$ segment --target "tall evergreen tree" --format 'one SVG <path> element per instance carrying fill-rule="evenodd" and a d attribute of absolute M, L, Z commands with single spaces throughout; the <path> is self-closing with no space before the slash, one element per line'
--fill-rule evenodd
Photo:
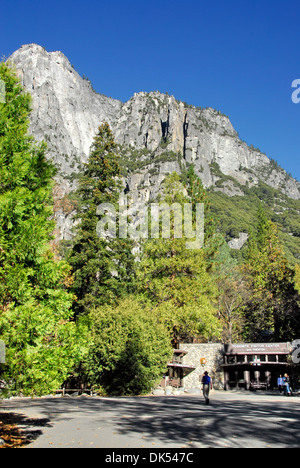
<path fill-rule="evenodd" d="M 134 262 L 131 252 L 132 242 L 126 239 L 110 238 L 104 239 L 97 234 L 97 226 L 99 219 L 96 208 L 103 203 L 109 203 L 118 209 L 119 194 L 121 190 L 121 175 L 117 150 L 112 133 L 108 124 L 104 123 L 99 127 L 98 132 L 94 139 L 90 154 L 82 175 L 79 180 L 79 186 L 75 194 L 77 202 L 77 213 L 76 217 L 78 221 L 75 237 L 68 258 L 74 273 L 73 291 L 77 298 L 74 306 L 77 314 L 87 313 L 93 308 L 113 302 L 128 292 L 132 283 Z"/>
<path fill-rule="evenodd" d="M 13 71 L 4 63 L 0 63 L 0 79 L 5 83 L 6 99 L 4 103 L 0 103 L 0 338 L 5 341 L 7 352 L 7 365 L 2 369 L 4 379 L 10 382 L 10 391 L 15 392 L 21 391 L 26 394 L 48 392 L 57 388 L 67 376 L 74 362 L 76 352 L 73 343 L 75 332 L 74 324 L 70 323 L 72 297 L 66 290 L 65 285 L 69 277 L 69 267 L 63 262 L 55 261 L 50 246 L 54 224 L 51 218 L 53 214 L 52 203 L 52 194 L 54 167 L 45 160 L 45 144 L 37 145 L 28 132 L 31 101 L 29 94 L 25 93 Z"/>
<path fill-rule="evenodd" d="M 174 228 L 174 216 L 171 216 L 171 223 L 170 238 L 163 239 L 160 232 L 160 239 L 152 239 L 145 242 L 142 260 L 139 269 L 138 275 L 141 291 L 149 297 L 154 307 L 154 311 L 167 325 L 169 329 L 173 334 L 173 343 L 191 336 L 200 336 L 208 340 L 217 337 L 219 333 L 219 327 L 215 308 L 217 291 L 210 276 L 207 271 L 207 265 L 204 254 L 203 249 L 186 249 L 187 240 L 184 235 L 180 238 L 176 238 Z M 163 202 L 171 206 L 174 202 L 183 207 L 183 203 L 189 203 L 189 199 L 184 195 L 179 177 L 175 172 L 166 177 Z"/>
<path fill-rule="evenodd" d="M 260 340 L 271 336 L 274 341 L 294 339 L 299 332 L 300 318 L 299 304 L 297 302 L 299 296 L 295 287 L 295 272 L 288 264 L 278 237 L 277 226 L 268 219 L 262 207 L 260 205 L 258 209 L 256 230 L 250 234 L 245 271 L 248 276 L 249 286 L 251 296 L 248 302 L 246 315 L 247 323 L 247 338 L 253 340 Z"/>

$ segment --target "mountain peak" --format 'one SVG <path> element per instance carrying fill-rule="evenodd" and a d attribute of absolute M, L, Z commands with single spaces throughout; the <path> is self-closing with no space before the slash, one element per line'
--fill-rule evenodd
<path fill-rule="evenodd" d="M 37 44 L 25 44 L 8 59 L 13 63 L 25 89 L 33 96 L 33 108 L 30 118 L 30 131 L 37 141 L 45 140 L 49 146 L 47 156 L 59 168 L 57 183 L 60 201 L 73 188 L 83 163 L 87 160 L 93 140 L 99 126 L 104 122 L 108 123 L 121 150 L 124 182 L 133 200 L 147 202 L 155 199 L 161 191 L 166 175 L 174 171 L 181 174 L 191 163 L 206 188 L 210 187 L 215 196 L 233 203 L 242 203 L 241 198 L 255 192 L 263 198 L 265 193 L 276 192 L 276 199 L 287 197 L 300 200 L 300 184 L 259 150 L 242 142 L 227 116 L 212 108 L 199 108 L 177 100 L 174 96 L 157 91 L 136 93 L 126 103 L 95 93 L 90 82 L 79 75 L 61 51 L 49 52 Z M 71 236 L 72 221 L 62 208 L 56 214 L 59 237 L 67 239 Z M 287 232 L 288 242 L 297 242 L 297 230 Z M 282 211 L 287 210 L 285 206 L 274 209 L 276 216 Z M 245 223 L 239 227 L 239 232 L 246 230 L 249 226 Z"/>
<path fill-rule="evenodd" d="M 31 43 L 29 44 L 25 44 L 20 47 L 20 49 L 18 49 L 18 52 L 23 52 L 29 50 L 33 52 L 45 52 L 47 53 L 46 49 L 40 45 L 35 43 Z"/>
<path fill-rule="evenodd" d="M 49 154 L 60 166 L 65 174 L 70 174 L 79 163 L 86 160 L 97 128 L 103 121 L 107 121 L 111 127 L 117 143 L 125 147 L 134 147 L 138 151 L 152 151 L 153 156 L 168 153 L 171 160 L 175 152 L 181 160 L 180 164 L 173 162 L 167 165 L 168 169 L 177 170 L 189 164 L 193 164 L 197 173 L 206 187 L 212 186 L 235 195 L 243 195 L 242 185 L 256 186 L 260 180 L 272 187 L 278 188 L 290 198 L 300 199 L 299 183 L 292 178 L 282 169 L 271 164 L 270 159 L 264 154 L 240 140 L 228 117 L 211 108 L 201 109 L 177 100 L 174 96 L 156 91 L 135 93 L 133 97 L 124 103 L 95 93 L 90 82 L 80 76 L 74 69 L 65 55 L 61 52 L 48 52 L 38 44 L 26 44 L 11 56 L 25 88 L 32 94 L 34 109 L 31 120 L 33 135 L 38 139 L 46 139 L 49 143 Z M 227 177 L 224 183 L 220 181 L 220 173 Z"/>
<path fill-rule="evenodd" d="M 39 60 L 52 61 L 59 63 L 57 64 L 62 64 L 70 69 L 71 65 L 67 57 L 60 51 L 47 52 L 45 48 L 35 43 L 26 44 L 12 54 L 8 61 L 17 62 L 21 62 L 25 64 L 32 62 L 35 67 L 38 62 L 40 64 Z"/>
<path fill-rule="evenodd" d="M 48 52 L 38 44 L 28 44 L 23 46 L 11 56 L 25 88 L 32 94 L 34 108 L 31 120 L 32 132 L 37 139 L 46 139 L 49 143 L 49 154 L 60 166 L 65 174 L 71 174 L 72 169 L 87 158 L 93 138 L 99 125 L 104 121 L 108 122 L 112 129 L 117 143 L 125 147 L 134 147 L 138 151 L 152 151 L 153 156 L 168 153 L 170 159 L 175 152 L 182 160 L 178 166 L 173 162 L 167 165 L 168 169 L 179 170 L 183 166 L 193 164 L 197 173 L 206 187 L 217 185 L 216 189 L 232 192 L 232 195 L 243 194 L 241 186 L 255 186 L 261 181 L 280 190 L 293 199 L 300 199 L 299 183 L 287 175 L 284 170 L 271 164 L 270 160 L 265 154 L 241 141 L 227 116 L 211 108 L 202 109 L 179 101 L 173 96 L 156 91 L 135 93 L 131 99 L 124 103 L 95 93 L 90 82 L 80 76 L 74 69 L 65 55 L 61 51 Z M 228 179 L 223 183 L 219 181 L 221 172 Z M 238 181 L 233 188 L 234 180 Z"/>

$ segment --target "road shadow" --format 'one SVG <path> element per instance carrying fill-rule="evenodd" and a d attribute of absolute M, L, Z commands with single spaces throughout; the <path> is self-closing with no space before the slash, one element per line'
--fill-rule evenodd
<path fill-rule="evenodd" d="M 205 405 L 196 398 L 166 399 L 162 398 L 146 408 L 145 403 L 139 404 L 134 410 L 119 404 L 119 411 L 127 411 L 127 417 L 119 419 L 118 429 L 120 433 L 127 433 L 137 431 L 142 432 L 153 438 L 158 438 L 163 442 L 173 442 L 175 447 L 183 443 L 188 446 L 195 447 L 201 445 L 207 447 L 224 447 L 229 446 L 233 447 L 258 446 L 299 447 L 300 416 L 299 410 L 282 403 L 276 405 L 272 402 L 248 402 L 236 400 L 228 402 L 224 401 L 215 401 L 209 406 Z"/>
<path fill-rule="evenodd" d="M 298 401 L 281 398 L 242 398 L 238 396 L 223 397 L 216 396 L 212 400 L 211 405 L 206 406 L 201 398 L 196 396 L 162 397 L 95 398 L 91 397 L 37 399 L 29 401 L 17 401 L 18 411 L 37 411 L 42 418 L 35 421 L 39 426 L 42 420 L 46 426 L 53 425 L 58 421 L 69 420 L 75 418 L 77 413 L 98 422 L 104 427 L 109 423 L 119 435 L 143 436 L 147 440 L 159 440 L 162 445 L 166 443 L 175 447 L 195 447 L 199 446 L 210 447 L 243 447 L 248 446 L 299 447 L 300 419 L 300 410 Z M 22 422 L 30 427 L 34 421 L 24 419 Z M 38 437 L 40 432 L 33 433 L 33 437 Z M 10 405 L 6 404 L 7 410 Z"/>
<path fill-rule="evenodd" d="M 30 444 L 40 436 L 42 435 L 42 428 L 51 426 L 50 421 L 44 418 L 29 418 L 23 414 L 12 412 L 0 412 L 0 438 L 6 443 L 1 447 L 6 448 L 14 448 L 24 446 Z"/>

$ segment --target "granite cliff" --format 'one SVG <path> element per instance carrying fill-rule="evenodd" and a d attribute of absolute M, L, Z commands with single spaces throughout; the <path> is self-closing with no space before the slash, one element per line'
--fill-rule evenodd
<path fill-rule="evenodd" d="M 90 81 L 80 76 L 64 55 L 60 52 L 48 52 L 38 44 L 23 45 L 8 59 L 15 68 L 25 88 L 33 96 L 33 108 L 31 116 L 31 132 L 37 140 L 45 140 L 48 145 L 48 156 L 59 169 L 57 180 L 59 189 L 57 193 L 59 198 L 64 197 L 72 188 L 82 164 L 87 158 L 92 141 L 98 127 L 104 121 L 108 122 L 121 149 L 123 165 L 124 184 L 134 197 L 142 201 L 154 199 L 159 191 L 166 174 L 175 171 L 179 173 L 192 162 L 205 187 L 230 197 L 244 197 L 248 190 L 262 183 L 279 192 L 285 199 L 300 200 L 300 184 L 275 163 L 257 149 L 250 147 L 240 139 L 227 116 L 211 108 L 202 109 L 178 101 L 172 96 L 158 92 L 144 93 L 137 93 L 127 102 L 123 103 L 95 92 Z M 60 229 L 60 238 L 69 238 L 71 224 L 68 214 L 58 209 L 57 218 Z"/>

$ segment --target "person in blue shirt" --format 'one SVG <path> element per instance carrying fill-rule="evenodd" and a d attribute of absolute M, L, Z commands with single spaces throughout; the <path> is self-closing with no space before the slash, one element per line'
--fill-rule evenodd
<path fill-rule="evenodd" d="M 280 392 L 281 393 L 283 389 L 283 386 L 284 384 L 282 375 L 280 375 L 277 380 L 277 385 Z"/>
<path fill-rule="evenodd" d="M 212 388 L 212 380 L 207 371 L 205 371 L 203 376 L 202 377 L 202 382 L 201 380 L 203 387 L 203 395 L 205 399 L 205 403 L 208 404 L 209 404 L 209 395 L 210 391 Z"/>

